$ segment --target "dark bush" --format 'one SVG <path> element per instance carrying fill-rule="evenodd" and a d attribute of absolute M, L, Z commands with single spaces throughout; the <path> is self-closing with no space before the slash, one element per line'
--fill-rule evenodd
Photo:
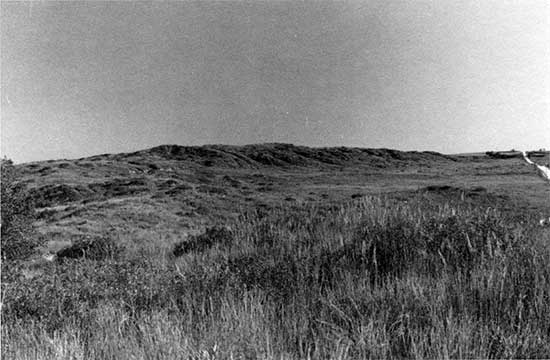
<path fill-rule="evenodd" d="M 204 252 L 216 244 L 229 245 L 232 243 L 233 237 L 232 231 L 226 227 L 222 226 L 214 226 L 206 229 L 204 233 L 195 236 L 191 236 L 188 240 L 177 243 L 172 252 L 174 256 L 178 257 L 191 252 Z"/>
<path fill-rule="evenodd" d="M 300 272 L 304 272 L 308 263 L 299 263 L 290 258 L 284 258 L 270 259 L 268 256 L 255 255 L 245 255 L 229 260 L 227 264 L 227 270 L 234 278 L 238 284 L 249 290 L 255 288 L 264 290 L 272 296 L 276 296 L 289 297 L 296 293 L 298 286 L 307 284 L 300 278 Z"/>
<path fill-rule="evenodd" d="M 111 238 L 98 236 L 99 237 L 94 237 L 82 236 L 84 237 L 77 238 L 70 247 L 60 250 L 57 254 L 57 259 L 65 259 L 69 258 L 71 259 L 84 258 L 94 260 L 117 259 L 123 250 L 124 249 Z"/>
<path fill-rule="evenodd" d="M 36 233 L 33 224 L 35 214 L 34 205 L 30 199 L 27 191 L 23 185 L 17 182 L 16 171 L 11 161 L 7 159 L 1 159 L 1 242 L 2 260 L 14 260 L 23 259 L 32 254 L 43 241 Z"/>
<path fill-rule="evenodd" d="M 31 191 L 31 195 L 35 203 L 38 208 L 51 206 L 68 203 L 84 199 L 93 195 L 93 192 L 85 186 L 61 184 L 49 184 L 51 185 L 46 185 L 36 188 Z"/>

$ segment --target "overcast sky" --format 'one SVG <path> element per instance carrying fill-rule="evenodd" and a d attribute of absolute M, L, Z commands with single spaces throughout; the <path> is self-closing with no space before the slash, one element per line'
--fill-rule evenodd
<path fill-rule="evenodd" d="M 385 1 L 344 2 L 32 2 L 1 2 L 1 154 L 19 162 L 138 150 L 162 144 L 237 144 L 280 142 L 317 146 L 338 146 L 383 147 L 410 150 L 430 150 L 452 153 L 511 148 L 530 149 L 550 146 L 550 1 Z"/>

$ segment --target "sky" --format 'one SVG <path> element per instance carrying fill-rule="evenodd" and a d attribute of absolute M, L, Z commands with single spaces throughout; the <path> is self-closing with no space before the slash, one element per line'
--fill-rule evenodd
<path fill-rule="evenodd" d="M 80 157 L 98 154 L 135 151 L 163 144 L 197 145 L 278 142 L 312 146 L 349 146 L 458 153 L 492 150 L 550 148 L 550 1 L 528 1 L 389 1 L 199 2 L 194 1 L 112 2 L 83 1 L 65 2 L 12 2 L 1 0 L 0 45 L 1 153 L 17 162 Z"/>

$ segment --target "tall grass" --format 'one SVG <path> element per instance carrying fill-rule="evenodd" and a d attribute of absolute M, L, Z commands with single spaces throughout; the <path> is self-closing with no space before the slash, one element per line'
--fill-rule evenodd
<path fill-rule="evenodd" d="M 269 212 L 245 212 L 218 241 L 213 236 L 205 247 L 176 245 L 175 249 L 191 249 L 179 257 L 151 252 L 129 258 L 93 260 L 72 260 L 53 266 L 47 274 L 33 279 L 19 279 L 3 284 L 2 355 L 6 358 L 24 359 L 47 358 L 75 359 L 288 358 L 548 358 L 550 354 L 550 277 L 548 237 L 534 228 L 508 221 L 498 211 L 461 204 L 428 203 L 420 200 L 402 204 L 377 198 L 365 198 L 358 202 L 331 209 L 308 206 L 280 209 Z"/>

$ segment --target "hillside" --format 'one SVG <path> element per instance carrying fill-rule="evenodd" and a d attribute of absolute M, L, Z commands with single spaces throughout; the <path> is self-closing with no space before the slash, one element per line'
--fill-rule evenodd
<path fill-rule="evenodd" d="M 519 206 L 539 213 L 548 208 L 547 189 L 530 168 L 524 165 L 520 159 L 495 159 L 477 156 L 451 156 L 430 152 L 405 152 L 387 149 L 335 148 L 314 148 L 284 144 L 263 144 L 242 146 L 211 145 L 201 146 L 189 146 L 165 145 L 131 153 L 106 154 L 71 160 L 54 160 L 22 164 L 17 167 L 38 209 L 38 228 L 46 237 L 65 244 L 77 234 L 133 233 L 138 242 L 158 237 L 159 233 L 187 234 L 197 232 L 210 224 L 221 223 L 236 216 L 245 208 L 266 209 L 274 206 L 312 203 L 330 206 L 355 199 L 364 195 L 383 194 L 388 196 L 407 198 L 425 188 L 436 196 L 458 196 L 461 191 L 491 198 L 498 203 L 506 203 L 509 208 Z"/>
<path fill-rule="evenodd" d="M 542 358 L 548 353 L 548 239 L 550 228 L 538 226 L 539 219 L 550 214 L 550 189 L 521 158 L 498 159 L 477 155 L 448 156 L 435 153 L 404 152 L 382 149 L 330 148 L 319 149 L 280 144 L 188 147 L 168 145 L 126 154 L 108 154 L 73 160 L 53 160 L 16 166 L 37 207 L 36 228 L 46 242 L 41 252 L 3 270 L 3 354 L 40 354 L 40 358 L 57 358 L 61 350 L 66 354 L 86 354 L 79 358 L 180 358 L 183 353 L 190 358 L 277 358 L 292 354 L 289 358 L 447 358 Z"/>
<path fill-rule="evenodd" d="M 149 192 L 159 192 L 167 194 L 175 194 L 189 189 L 192 183 L 207 185 L 212 183 L 214 179 L 203 175 L 211 170 L 245 171 L 284 171 L 297 172 L 301 171 L 357 169 L 365 170 L 371 173 L 384 170 L 425 166 L 456 161 L 453 157 L 431 152 L 405 152 L 387 149 L 333 148 L 314 148 L 284 144 L 265 144 L 261 145 L 234 146 L 214 145 L 188 147 L 175 145 L 164 145 L 133 153 L 107 154 L 72 160 L 63 160 L 32 163 L 19 166 L 27 182 L 33 189 L 33 197 L 39 208 L 84 200 L 93 200 L 133 195 Z M 226 176 L 218 189 L 209 188 L 210 191 L 226 193 L 222 188 L 235 187 L 241 182 Z"/>
<path fill-rule="evenodd" d="M 207 166 L 253 168 L 266 167 L 322 167 L 345 166 L 361 166 L 384 167 L 411 165 L 411 163 L 454 160 L 452 157 L 433 152 L 408 152 L 386 149 L 368 149 L 343 147 L 321 148 L 314 148 L 289 144 L 269 144 L 238 146 L 212 145 L 197 147 L 189 147 L 174 145 L 165 145 L 128 155 L 129 156 L 138 155 L 155 155 L 167 160 L 187 161 Z"/>

